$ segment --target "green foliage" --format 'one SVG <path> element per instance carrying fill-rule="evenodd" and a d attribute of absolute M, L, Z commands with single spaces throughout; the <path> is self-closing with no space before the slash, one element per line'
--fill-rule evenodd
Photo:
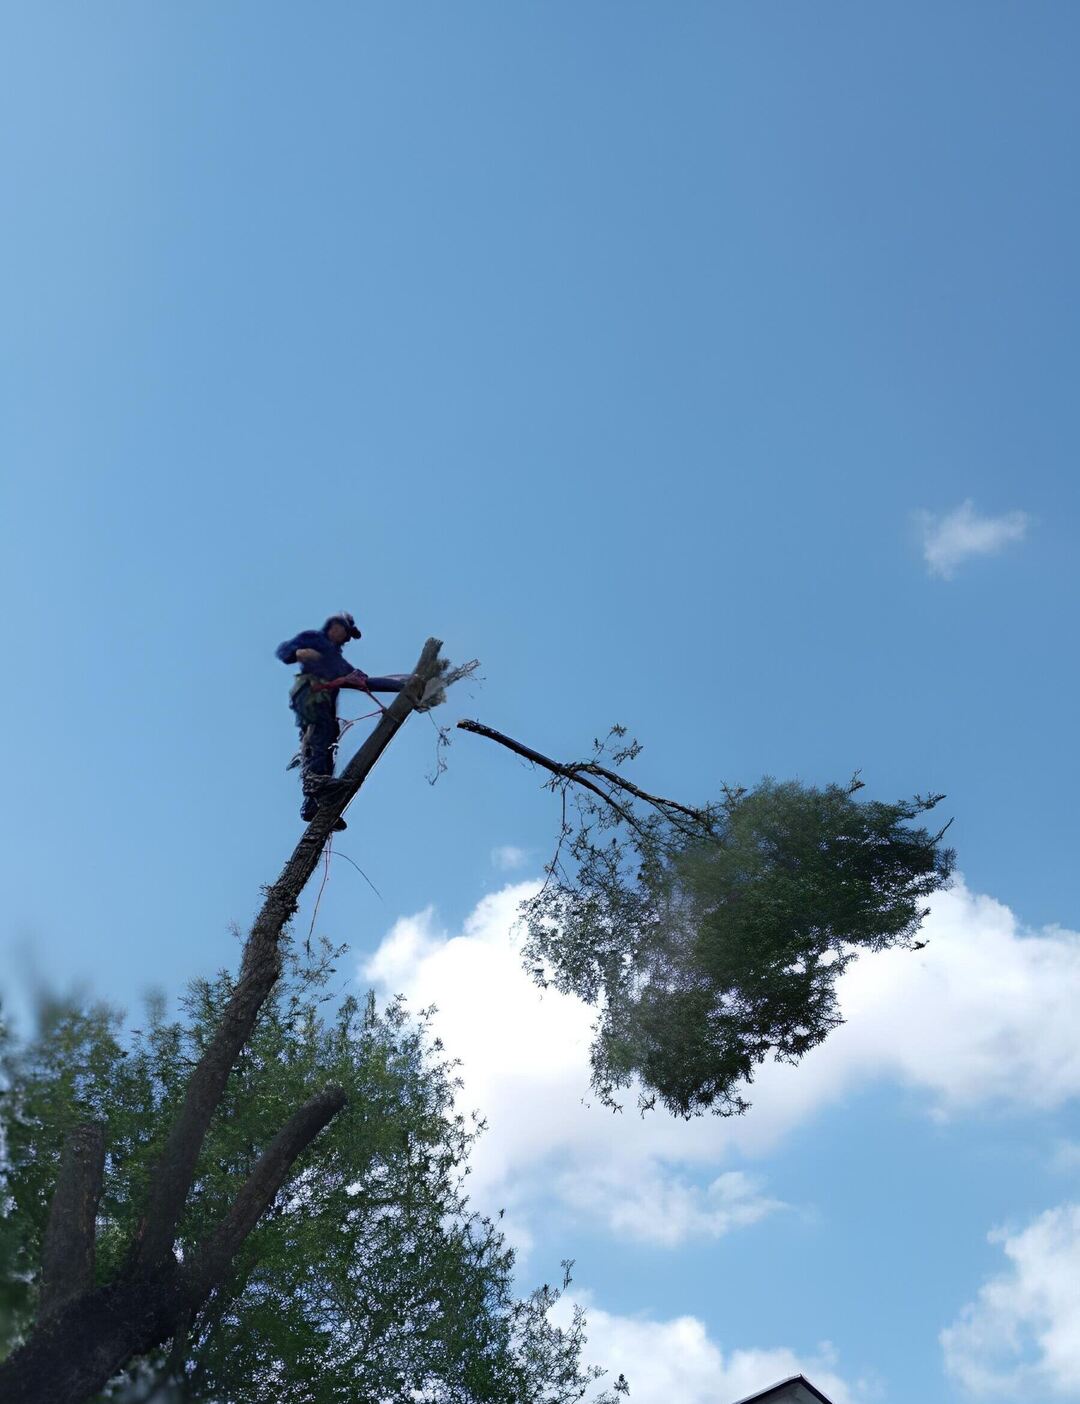
<path fill-rule="evenodd" d="M 594 1088 L 605 1102 L 616 1106 L 618 1090 L 638 1081 L 643 1109 L 657 1100 L 679 1115 L 741 1113 L 749 1106 L 744 1090 L 766 1058 L 796 1061 L 840 1023 L 835 980 L 859 952 L 913 944 L 930 895 L 947 881 L 954 857 L 938 833 L 910 823 L 939 803 L 940 795 L 889 804 L 856 798 L 861 783 L 821 788 L 766 780 L 752 791 L 725 790 L 719 803 L 696 810 L 645 794 L 627 782 L 617 768 L 638 753 L 636 743 L 615 753 L 612 770 L 600 765 L 601 743 L 592 761 L 569 769 L 602 785 L 608 798 L 575 792 L 573 775 L 551 782 L 576 809 L 564 829 L 543 890 L 526 907 L 526 958 L 540 984 L 551 983 L 601 1007 L 592 1054 Z"/>
<path fill-rule="evenodd" d="M 13 1345 L 30 1320 L 36 1303 L 36 1279 L 61 1146 L 68 1131 L 81 1120 L 100 1119 L 111 1086 L 117 1089 L 117 1102 L 124 1110 L 116 1119 L 114 1146 L 120 1150 L 130 1144 L 132 1129 L 129 1111 L 136 1097 L 116 1034 L 118 1019 L 102 1005 L 79 1010 L 57 1001 L 43 1001 L 39 1007 L 39 1034 L 32 1049 L 22 1050 L 9 1035 L 0 1051 L 3 1094 L 0 1107 L 0 1272 L 0 1351 Z M 115 1222 L 117 1177 L 111 1173 L 102 1198 L 102 1212 L 106 1225 Z"/>
<path fill-rule="evenodd" d="M 372 997 L 331 1005 L 326 991 L 336 954 L 325 948 L 316 967 L 293 966 L 265 1007 L 211 1127 L 180 1233 L 180 1251 L 189 1252 L 223 1216 L 263 1148 L 298 1105 L 330 1083 L 347 1091 L 348 1105 L 298 1161 L 293 1178 L 243 1246 L 226 1288 L 214 1295 L 171 1357 L 183 1363 L 183 1398 L 227 1404 L 327 1404 L 408 1400 L 423 1404 L 565 1404 L 582 1397 L 596 1375 L 580 1363 L 584 1324 L 580 1313 L 566 1330 L 553 1327 L 547 1314 L 560 1292 L 546 1287 L 519 1301 L 512 1287 L 513 1256 L 494 1223 L 470 1213 L 462 1188 L 470 1149 L 481 1127 L 454 1111 L 455 1073 L 421 1018 L 412 1021 L 398 1003 L 377 1014 Z M 27 1046 L 3 1048 L 4 1097 L 0 1103 L 0 1301 L 9 1349 L 32 1320 L 43 1235 L 63 1136 L 75 1122 L 97 1117 L 107 1124 L 108 1157 L 99 1224 L 98 1277 L 111 1278 L 121 1263 L 146 1190 L 147 1177 L 189 1074 L 231 992 L 231 977 L 193 983 L 180 1021 L 169 1022 L 160 1000 L 151 1004 L 144 1027 L 122 1040 L 118 1015 L 103 1007 L 83 1009 L 54 1004 L 42 1010 L 38 1034 Z M 163 1377 L 165 1355 L 138 1364 L 112 1391 L 118 1398 L 149 1397 L 147 1385 Z"/>

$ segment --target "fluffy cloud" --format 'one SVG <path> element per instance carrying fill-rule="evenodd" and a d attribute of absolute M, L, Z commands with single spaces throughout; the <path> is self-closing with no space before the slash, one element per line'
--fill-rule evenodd
<path fill-rule="evenodd" d="M 528 859 L 528 855 L 525 850 L 513 845 L 502 845 L 492 850 L 491 857 L 492 864 L 497 870 L 506 872 L 515 871 L 525 866 Z"/>
<path fill-rule="evenodd" d="M 847 1022 L 797 1066 L 764 1066 L 752 1087 L 753 1109 L 743 1118 L 682 1121 L 661 1112 L 620 1117 L 614 1136 L 611 1115 L 588 1103 L 588 1050 L 594 1013 L 573 997 L 538 990 L 522 970 L 512 933 L 519 904 L 536 886 L 521 882 L 484 898 L 455 936 L 440 931 L 431 910 L 397 921 L 363 973 L 386 993 L 404 992 L 415 1006 L 437 1005 L 436 1028 L 451 1053 L 462 1060 L 463 1106 L 481 1109 L 490 1125 L 473 1158 L 473 1192 L 482 1204 L 506 1206 L 515 1241 L 526 1243 L 529 1211 L 544 1205 L 606 1225 L 615 1234 L 673 1247 L 693 1237 L 717 1236 L 748 1225 L 783 1207 L 730 1160 L 765 1155 L 796 1126 L 861 1084 L 884 1079 L 919 1090 L 931 1114 L 944 1118 L 984 1105 L 1050 1109 L 1080 1094 L 1080 1047 L 1073 1032 L 1080 995 L 1080 935 L 1059 929 L 1025 933 L 1007 907 L 960 884 L 937 896 L 924 928 L 925 950 L 885 952 L 856 961 L 841 979 L 839 999 Z"/>
<path fill-rule="evenodd" d="M 986 1103 L 1050 1109 L 1080 1094 L 1080 1048 L 1073 1032 L 1075 1004 L 1080 996 L 1080 934 L 1054 927 L 1036 934 L 1024 931 L 1009 908 L 991 898 L 974 894 L 961 882 L 935 898 L 922 934 L 929 944 L 918 954 L 897 950 L 855 961 L 840 983 L 841 1004 L 847 1023 L 803 1063 L 799 1091 L 821 1101 L 831 1085 L 876 1076 L 892 1078 L 926 1091 L 932 1109 L 942 1117 Z"/>
<path fill-rule="evenodd" d="M 925 512 L 919 514 L 922 536 L 924 558 L 931 573 L 950 580 L 959 565 L 973 556 L 994 554 L 1010 543 L 1023 540 L 1030 520 L 1025 513 L 1016 511 L 996 517 L 981 516 L 976 512 L 972 500 L 967 500 L 951 512 L 939 515 Z"/>
<path fill-rule="evenodd" d="M 1080 1204 L 1068 1204 L 1045 1212 L 1019 1233 L 996 1230 L 989 1238 L 1001 1244 L 1009 1265 L 1007 1270 L 983 1284 L 975 1301 L 966 1306 L 957 1321 L 940 1335 L 948 1372 L 973 1394 L 1015 1396 L 1027 1393 L 1080 1399 Z"/>
<path fill-rule="evenodd" d="M 633 1404 L 730 1404 L 795 1374 L 803 1373 L 836 1404 L 854 1404 L 864 1389 L 857 1392 L 837 1374 L 835 1352 L 824 1342 L 813 1354 L 802 1356 L 786 1347 L 724 1351 L 711 1340 L 703 1323 L 693 1315 L 662 1321 L 606 1313 L 586 1301 L 588 1315 L 586 1359 L 615 1372 L 622 1371 L 629 1381 Z"/>
<path fill-rule="evenodd" d="M 669 1248 L 690 1240 L 706 1237 L 718 1238 L 738 1228 L 749 1226 L 786 1205 L 763 1194 L 757 1181 L 741 1171 L 726 1171 L 702 1187 L 676 1174 L 662 1173 L 656 1160 L 634 1165 L 613 1159 L 603 1164 L 576 1166 L 555 1179 L 556 1193 L 563 1203 L 593 1218 L 606 1219 L 612 1231 L 622 1237 Z"/>

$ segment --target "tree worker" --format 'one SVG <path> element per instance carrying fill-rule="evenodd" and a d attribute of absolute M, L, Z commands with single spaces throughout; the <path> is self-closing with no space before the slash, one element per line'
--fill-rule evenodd
<path fill-rule="evenodd" d="M 300 672 L 290 689 L 290 702 L 301 737 L 300 759 L 303 793 L 302 818 L 306 823 L 314 818 L 319 806 L 319 797 L 333 778 L 335 749 L 340 735 L 337 702 L 339 689 L 346 687 L 372 694 L 376 692 L 399 692 L 409 681 L 408 677 L 369 677 L 349 663 L 342 654 L 342 647 L 347 641 L 362 638 L 352 614 L 342 612 L 329 617 L 321 630 L 305 631 L 278 646 L 276 656 L 287 665 L 300 664 Z M 335 827 L 340 831 L 347 827 L 344 819 L 339 819 Z"/>

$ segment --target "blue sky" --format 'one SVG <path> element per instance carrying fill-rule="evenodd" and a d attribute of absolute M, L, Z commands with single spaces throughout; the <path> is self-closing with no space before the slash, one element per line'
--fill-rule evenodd
<path fill-rule="evenodd" d="M 526 1172 L 542 1155 L 493 1119 L 486 1192 L 507 1200 L 534 1277 L 569 1250 L 593 1304 L 597 1346 L 623 1352 L 644 1404 L 677 1390 L 692 1404 L 725 1404 L 794 1360 L 850 1401 L 1080 1398 L 1080 1368 L 1056 1283 L 1080 1266 L 1076 1057 L 1063 1030 L 1079 995 L 1074 630 L 1077 519 L 1077 10 L 1064 4 L 753 5 L 57 5 L 44 2 L 0 14 L 0 448 L 4 471 L 0 566 L 8 619 L 6 897 L 0 940 L 12 999 L 35 978 L 81 984 L 126 1004 L 235 959 L 234 938 L 298 832 L 286 672 L 272 655 L 278 640 L 348 607 L 365 628 L 354 658 L 371 671 L 405 671 L 432 632 L 455 659 L 480 657 L 484 682 L 449 704 L 564 756 L 619 719 L 645 741 L 641 780 L 693 799 L 767 773 L 826 782 L 860 769 L 874 795 L 945 790 L 965 886 L 941 912 L 917 977 L 881 963 L 852 988 L 848 1042 L 765 1092 L 742 1130 L 672 1126 L 625 1136 L 561 1127 L 560 1098 L 577 1107 L 583 1068 L 519 1067 L 552 1101 L 544 1187 Z M 418 718 L 386 757 L 342 844 L 380 890 L 336 864 L 318 924 L 419 991 L 442 969 L 451 1019 L 461 967 L 478 960 L 489 1004 L 526 998 L 499 961 L 510 909 L 497 892 L 538 872 L 557 816 L 532 775 L 465 735 L 433 788 L 434 731 Z M 473 1048 L 472 1086 L 500 1106 L 491 1042 Z M 647 1376 L 656 1358 L 688 1362 L 679 1379 Z M 1024 1350 L 985 1365 L 1011 1326 Z M 491 860 L 507 844 L 525 855 L 512 870 Z M 655 1242 L 650 1215 L 684 1228 Z"/>

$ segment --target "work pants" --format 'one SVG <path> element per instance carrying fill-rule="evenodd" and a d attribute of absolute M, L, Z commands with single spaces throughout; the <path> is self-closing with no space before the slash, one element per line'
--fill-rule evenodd
<path fill-rule="evenodd" d="M 320 690 L 313 687 L 309 678 L 303 674 L 293 686 L 290 702 L 301 737 L 301 776 L 304 795 L 310 795 L 318 789 L 319 782 L 334 775 L 334 753 L 340 734 L 337 705 L 339 689 Z M 408 678 L 370 677 L 367 686 L 369 692 L 397 693 L 406 685 Z"/>

